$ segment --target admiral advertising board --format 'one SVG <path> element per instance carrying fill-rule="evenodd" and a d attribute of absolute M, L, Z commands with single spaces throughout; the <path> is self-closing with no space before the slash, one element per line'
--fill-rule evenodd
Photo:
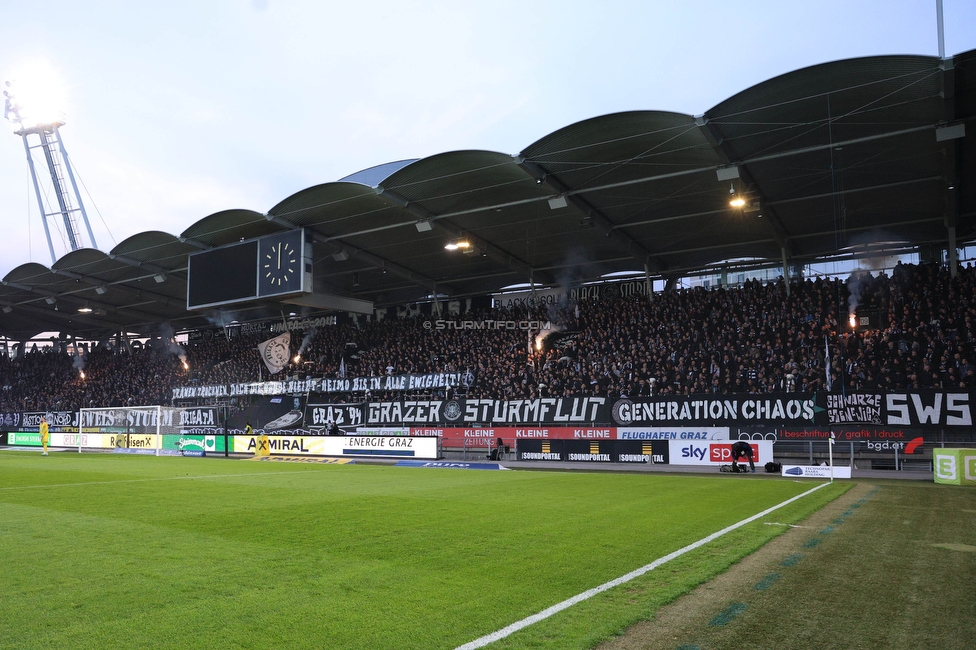
<path fill-rule="evenodd" d="M 439 440 L 434 437 L 421 438 L 405 436 L 287 436 L 267 435 L 270 455 L 306 456 L 369 457 L 434 459 L 439 457 Z M 237 436 L 232 437 L 232 452 L 237 453 L 255 453 L 258 448 L 258 436 Z"/>
<path fill-rule="evenodd" d="M 714 466 L 732 463 L 731 441 L 724 442 L 704 441 L 691 441 L 669 440 L 670 463 L 674 465 L 705 465 Z M 773 441 L 748 441 L 753 451 L 753 461 L 755 465 L 760 466 L 773 459 Z"/>

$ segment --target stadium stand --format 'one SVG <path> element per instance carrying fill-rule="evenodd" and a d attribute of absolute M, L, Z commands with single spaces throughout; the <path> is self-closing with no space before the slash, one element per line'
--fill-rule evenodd
<path fill-rule="evenodd" d="M 846 281 L 818 279 L 792 283 L 789 297 L 782 282 L 747 281 L 740 287 L 667 291 L 653 296 L 584 301 L 559 307 L 480 311 L 464 318 L 543 319 L 552 323 L 560 336 L 530 339 L 521 330 L 427 330 L 423 326 L 424 317 L 372 319 L 292 333 L 291 354 L 302 352 L 301 359 L 274 377 L 337 377 L 343 368 L 360 377 L 404 373 L 463 372 L 474 375 L 475 384 L 455 390 L 468 397 L 506 399 L 577 395 L 618 397 L 657 394 L 809 392 L 828 388 L 834 392 L 845 390 L 976 387 L 975 273 L 971 264 L 961 267 L 955 279 L 942 266 L 898 264 L 891 274 L 856 272 Z M 143 348 L 99 346 L 82 359 L 56 347 L 32 351 L 13 359 L 0 354 L 0 411 L 66 411 L 88 406 L 121 406 L 135 404 L 171 404 L 173 387 L 239 383 L 270 379 L 255 349 L 267 332 L 201 338 L 182 347 L 156 340 Z M 852 294 L 859 300 L 859 307 L 880 314 L 879 327 L 845 328 Z M 336 401 L 452 395 L 455 389 L 434 389 L 407 394 L 337 394 Z M 825 368 L 825 336 L 831 343 L 830 371 Z"/>

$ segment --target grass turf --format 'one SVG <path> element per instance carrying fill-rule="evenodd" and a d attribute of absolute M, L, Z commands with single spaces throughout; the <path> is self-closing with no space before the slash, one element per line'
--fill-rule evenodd
<path fill-rule="evenodd" d="M 805 650 L 810 648 L 884 650 L 901 649 L 970 650 L 976 646 L 976 599 L 972 598 L 976 571 L 976 491 L 969 487 L 936 485 L 920 481 L 864 481 L 871 489 L 828 526 L 804 533 L 808 541 L 801 562 L 779 566 L 780 578 L 767 590 L 747 590 L 738 597 L 747 607 L 728 628 L 702 627 L 693 643 L 715 650 L 741 649 L 744 642 L 751 647 Z"/>
<path fill-rule="evenodd" d="M 0 646 L 21 648 L 142 647 L 165 648 L 453 648 L 619 576 L 812 487 L 811 482 L 633 474 L 429 470 L 373 465 L 346 466 L 272 465 L 222 460 L 57 453 L 47 458 L 20 452 L 0 453 L 0 546 L 3 550 L 4 579 L 0 585 Z M 496 647 L 589 647 L 651 613 L 653 609 L 713 576 L 782 530 L 755 522 L 641 577 L 501 641 Z M 797 521 L 845 490 L 837 483 L 774 513 L 775 521 Z"/>

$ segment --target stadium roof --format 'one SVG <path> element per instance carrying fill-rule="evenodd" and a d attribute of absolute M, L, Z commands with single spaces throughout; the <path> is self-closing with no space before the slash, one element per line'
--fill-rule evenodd
<path fill-rule="evenodd" d="M 78 249 L 49 267 L 27 263 L 7 272 L 0 287 L 0 334 L 24 339 L 44 330 L 100 339 L 120 330 L 151 334 L 164 322 L 178 330 L 206 326 L 216 315 L 185 310 L 187 257 L 190 253 L 301 226 L 313 233 L 315 292 L 373 301 L 378 306 L 409 303 L 437 294 L 455 297 L 483 295 L 517 283 L 553 284 L 596 279 L 606 273 L 647 269 L 655 277 L 676 277 L 721 261 L 746 257 L 800 263 L 874 245 L 946 248 L 952 236 L 960 243 L 976 239 L 976 54 L 972 51 L 945 60 L 926 56 L 880 56 L 827 63 L 785 74 L 747 89 L 698 116 L 658 111 L 635 111 L 595 117 L 548 134 L 515 156 L 491 151 L 458 151 L 377 166 L 338 181 L 306 188 L 262 213 L 241 209 L 225 210 L 200 219 L 177 237 L 159 231 L 135 234 L 108 253 Z M 243 321 L 280 314 L 279 305 L 266 304 L 230 316 Z M 468 250 L 445 251 L 445 244 L 463 239 L 472 244 Z M 730 207 L 730 191 L 746 202 L 741 208 Z"/>

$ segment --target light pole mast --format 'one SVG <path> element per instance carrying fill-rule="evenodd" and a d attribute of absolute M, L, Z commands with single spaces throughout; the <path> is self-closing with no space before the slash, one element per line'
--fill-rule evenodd
<path fill-rule="evenodd" d="M 16 126 L 14 133 L 22 138 L 38 205 L 40 212 L 53 264 L 57 259 L 48 218 L 60 216 L 63 227 L 63 235 L 67 250 L 72 251 L 85 247 L 78 225 L 77 214 L 81 215 L 91 248 L 98 248 L 95 240 L 59 130 L 65 124 L 61 119 L 34 124 L 19 102 L 12 84 L 8 80 L 4 93 L 4 118 Z M 41 149 L 49 172 L 54 201 L 45 200 L 32 153 L 33 149 Z M 32 145 L 31 136 L 36 136 L 36 141 Z"/>

